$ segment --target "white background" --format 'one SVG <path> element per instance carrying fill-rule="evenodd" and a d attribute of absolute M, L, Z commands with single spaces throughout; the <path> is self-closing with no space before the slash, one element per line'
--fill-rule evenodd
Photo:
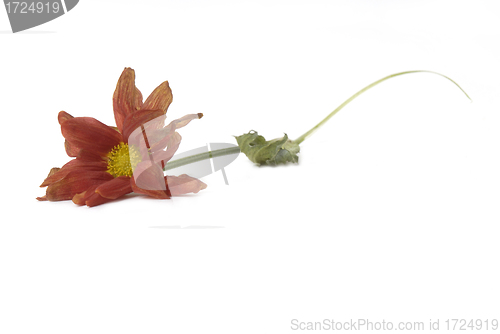
<path fill-rule="evenodd" d="M 366 319 L 373 321 L 424 321 L 441 319 L 441 330 L 447 318 L 484 319 L 499 318 L 500 129 L 500 4 L 496 1 L 125 1 L 83 0 L 65 16 L 21 33 L 11 34 L 6 12 L 0 9 L 0 83 L 2 128 L 2 221 L 0 225 L 0 333 L 292 333 L 291 320 L 308 321 Z M 136 196 L 93 208 L 79 207 L 69 202 L 38 202 L 34 198 L 45 193 L 39 186 L 50 169 L 68 162 L 56 114 L 62 109 L 75 116 L 91 116 L 113 126 L 112 95 L 124 66 L 136 69 L 137 85 L 145 97 L 164 80 L 168 80 L 175 96 L 167 115 L 172 119 L 200 111 L 206 116 L 179 131 L 183 137 L 180 152 L 214 142 L 234 143 L 234 137 L 253 129 L 270 139 L 287 134 L 293 139 L 307 131 L 352 94 L 377 79 L 399 71 L 421 69 L 437 71 L 456 80 L 471 97 L 472 103 L 450 82 L 434 74 L 412 74 L 388 80 L 359 97 L 301 145 L 300 164 L 276 168 L 257 168 L 241 154 L 226 170 L 230 186 L 225 185 L 220 171 L 203 179 L 209 187 L 199 193 L 163 201 Z"/>

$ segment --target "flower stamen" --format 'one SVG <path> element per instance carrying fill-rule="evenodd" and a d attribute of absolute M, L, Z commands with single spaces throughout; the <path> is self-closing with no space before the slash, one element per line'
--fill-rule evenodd
<path fill-rule="evenodd" d="M 125 176 L 132 177 L 133 172 L 137 165 L 140 161 L 140 155 L 138 151 L 134 146 L 130 146 L 126 143 L 123 142 L 117 145 L 107 154 L 108 160 L 107 172 L 111 174 L 114 177 Z"/>

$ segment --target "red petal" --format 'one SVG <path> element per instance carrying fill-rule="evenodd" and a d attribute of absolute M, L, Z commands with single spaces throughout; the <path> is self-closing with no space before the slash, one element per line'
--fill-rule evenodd
<path fill-rule="evenodd" d="M 81 160 L 99 162 L 106 161 L 107 164 L 107 159 L 105 159 L 101 156 L 91 152 L 84 150 L 80 150 L 77 156 L 77 158 Z"/>
<path fill-rule="evenodd" d="M 91 207 L 105 203 L 111 201 L 111 199 L 108 199 L 104 198 L 97 193 L 95 191 L 97 187 L 93 186 L 86 191 L 75 195 L 72 200 L 75 204 L 80 205 L 86 205 L 90 207 Z"/>
<path fill-rule="evenodd" d="M 77 156 L 80 149 L 71 145 L 66 139 L 64 144 L 66 152 L 68 156 L 72 157 L 76 157 Z M 67 120 L 74 118 L 73 116 L 64 111 L 60 111 L 58 115 L 58 121 L 60 125 Z"/>
<path fill-rule="evenodd" d="M 139 132 L 142 131 L 141 126 L 143 126 L 146 131 L 149 129 L 157 129 L 163 127 L 163 122 L 165 118 L 165 112 L 161 110 L 147 110 L 143 109 L 132 114 L 126 117 L 123 123 L 123 138 L 128 142 L 130 136 L 134 131 L 134 135 L 139 135 L 141 138 L 142 134 Z"/>
<path fill-rule="evenodd" d="M 109 202 L 126 194 L 132 192 L 130 181 L 130 177 L 119 177 L 109 181 L 99 186 L 90 188 L 86 191 L 76 195 L 73 197 L 73 201 L 75 204 L 84 205 L 91 207 Z M 112 194 L 112 198 L 108 196 L 104 197 L 103 194 L 108 192 Z"/>
<path fill-rule="evenodd" d="M 69 114 L 64 111 L 60 111 L 58 115 L 58 121 L 61 126 L 63 122 L 70 119 L 74 118 L 73 116 Z"/>
<path fill-rule="evenodd" d="M 173 99 L 172 92 L 169 86 L 168 81 L 165 81 L 156 88 L 149 96 L 144 103 L 142 109 L 156 110 L 161 109 L 165 114 L 167 110 Z"/>
<path fill-rule="evenodd" d="M 46 198 L 50 201 L 68 200 L 73 198 L 74 195 L 81 193 L 93 186 L 97 186 L 114 178 L 107 172 L 79 170 L 73 170 L 67 174 L 64 178 L 48 186 L 46 194 Z"/>
<path fill-rule="evenodd" d="M 53 167 L 55 168 L 51 168 L 51 171 L 50 169 L 49 173 L 40 187 L 44 187 L 45 186 L 49 184 L 44 185 L 47 181 L 49 179 L 52 177 L 61 170 L 61 168 Z M 53 182 L 48 181 L 51 183 Z"/>
<path fill-rule="evenodd" d="M 134 112 L 142 106 L 142 95 L 135 85 L 135 73 L 133 69 L 129 68 L 125 68 L 119 79 L 113 96 L 113 105 L 115 120 L 118 128 L 122 133 L 123 127 L 123 123 L 126 117 Z"/>
<path fill-rule="evenodd" d="M 91 187 L 85 191 L 77 194 L 73 196 L 72 200 L 75 204 L 80 205 L 85 205 L 86 200 L 92 196 L 94 193 L 95 195 L 95 190 L 97 187 L 98 186 L 93 186 Z"/>
<path fill-rule="evenodd" d="M 130 177 L 126 176 L 120 176 L 101 185 L 94 191 L 105 198 L 112 199 L 116 199 L 120 197 L 133 191 L 131 185 Z"/>
<path fill-rule="evenodd" d="M 73 145 L 66 140 L 65 139 L 65 144 L 64 142 L 66 152 L 69 157 L 75 157 L 79 155 L 80 149 L 77 147 Z"/>
<path fill-rule="evenodd" d="M 48 176 L 47 174 L 47 178 L 48 178 L 55 174 L 61 170 L 61 168 L 53 167 L 55 168 L 51 168 L 51 171 L 50 169 Z"/>
<path fill-rule="evenodd" d="M 112 199 L 108 199 L 103 197 L 97 193 L 94 193 L 86 199 L 85 203 L 88 207 L 92 207 L 106 203 L 112 201 Z"/>
<path fill-rule="evenodd" d="M 153 164 L 149 161 L 144 161 L 139 163 L 134 171 L 133 176 L 131 179 L 131 184 L 132 188 L 135 193 L 144 194 L 155 198 L 166 199 L 170 198 L 170 193 L 165 183 L 163 172 L 162 168 L 157 164 Z"/>
<path fill-rule="evenodd" d="M 101 156 L 106 156 L 107 153 L 111 151 L 113 147 L 123 141 L 121 134 L 108 126 L 91 117 L 77 117 L 65 121 L 61 126 L 62 133 L 71 146 L 71 147 L 85 150 Z"/>
<path fill-rule="evenodd" d="M 136 110 L 139 110 L 143 108 L 143 98 L 142 94 L 138 88 L 136 86 L 135 95 L 135 106 Z"/>
<path fill-rule="evenodd" d="M 178 176 L 167 176 L 165 177 L 169 187 L 170 191 L 173 196 L 178 195 L 189 193 L 196 193 L 206 188 L 208 186 L 201 181 L 195 178 L 189 176 L 185 174 Z"/>
<path fill-rule="evenodd" d="M 55 168 L 52 169 L 48 176 L 40 186 L 41 187 L 49 186 L 51 184 L 59 181 L 66 177 L 69 173 L 76 170 L 77 171 L 87 172 L 94 171 L 105 172 L 107 169 L 107 163 L 103 161 L 90 161 L 78 158 L 72 160 L 67 163 L 61 168 L 55 171 L 54 172 Z"/>

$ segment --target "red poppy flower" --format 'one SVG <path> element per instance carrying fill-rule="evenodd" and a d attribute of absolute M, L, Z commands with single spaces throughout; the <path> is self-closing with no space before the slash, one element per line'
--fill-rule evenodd
<path fill-rule="evenodd" d="M 135 71 L 127 67 L 120 76 L 113 97 L 114 114 L 117 127 L 110 127 L 91 117 L 74 117 L 63 111 L 59 113 L 58 118 L 65 141 L 67 155 L 75 158 L 60 168 L 53 168 L 40 187 L 47 187 L 46 195 L 36 199 L 53 201 L 70 200 L 79 205 L 95 206 L 118 198 L 132 192 L 138 193 L 161 199 L 167 199 L 174 195 L 196 192 L 206 188 L 206 184 L 185 174 L 177 177 L 163 175 L 164 164 L 172 157 L 179 146 L 181 137 L 175 130 L 188 124 L 191 120 L 201 118 L 203 114 L 189 114 L 165 126 L 166 112 L 172 100 L 172 93 L 167 81 L 158 86 L 144 102 L 141 93 L 135 85 Z"/>

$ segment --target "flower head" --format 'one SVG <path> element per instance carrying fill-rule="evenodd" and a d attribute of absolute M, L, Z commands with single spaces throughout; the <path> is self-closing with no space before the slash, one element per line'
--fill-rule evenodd
<path fill-rule="evenodd" d="M 47 187 L 46 195 L 36 199 L 53 201 L 70 200 L 79 205 L 95 206 L 118 198 L 132 192 L 143 194 L 156 198 L 167 199 L 174 195 L 195 192 L 206 188 L 206 184 L 197 179 L 185 175 L 177 176 L 163 176 L 163 169 L 166 162 L 173 156 L 180 144 L 181 137 L 175 130 L 188 124 L 191 120 L 201 118 L 203 114 L 190 114 L 172 122 L 165 126 L 166 112 L 172 100 L 172 93 L 167 80 L 158 86 L 144 102 L 141 93 L 135 85 L 135 71 L 127 67 L 120 76 L 113 97 L 113 105 L 116 127 L 110 127 L 91 117 L 74 117 L 63 111 L 59 113 L 58 118 L 65 141 L 66 154 L 74 158 L 59 169 L 53 168 L 40 187 Z"/>

